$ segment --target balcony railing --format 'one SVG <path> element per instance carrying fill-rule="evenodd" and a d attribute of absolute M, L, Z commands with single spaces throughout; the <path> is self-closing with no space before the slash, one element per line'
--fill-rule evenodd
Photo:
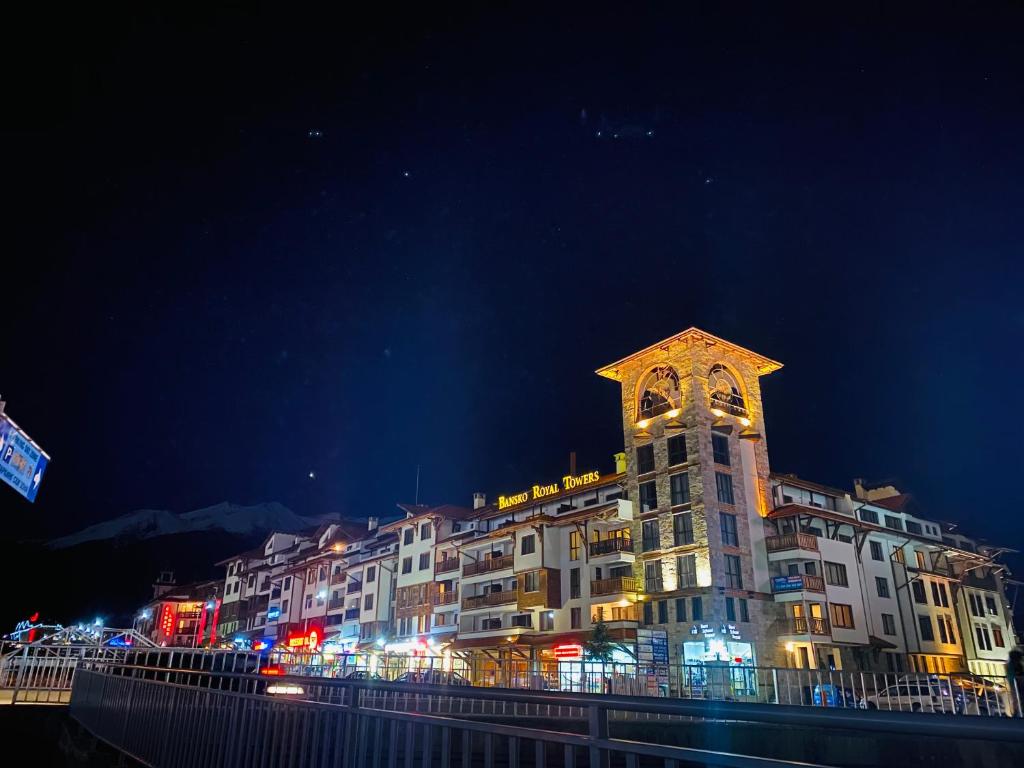
<path fill-rule="evenodd" d="M 513 590 L 500 592 L 492 592 L 481 595 L 463 597 L 462 604 L 463 610 L 502 605 L 517 602 L 517 593 Z"/>
<path fill-rule="evenodd" d="M 618 577 L 591 581 L 591 595 L 607 595 L 628 592 L 639 592 L 639 581 L 634 577 Z"/>
<path fill-rule="evenodd" d="M 633 541 L 629 538 L 612 538 L 589 543 L 589 553 L 591 557 L 606 555 L 621 552 L 626 552 L 630 553 L 634 552 Z"/>
<path fill-rule="evenodd" d="M 435 562 L 435 573 L 443 573 L 455 570 L 459 567 L 460 561 L 456 556 L 455 558 L 450 558 L 439 560 Z"/>
<path fill-rule="evenodd" d="M 354 581 L 348 583 L 346 591 L 347 594 L 350 594 L 361 591 L 362 587 L 362 581 Z"/>
<path fill-rule="evenodd" d="M 345 621 L 349 620 L 358 619 L 360 614 L 360 610 L 357 606 L 356 608 L 349 608 L 345 610 L 344 615 Z"/>
<path fill-rule="evenodd" d="M 433 604 L 436 606 L 447 605 L 456 603 L 458 599 L 458 592 L 453 590 L 441 593 L 436 593 L 433 597 Z"/>
<path fill-rule="evenodd" d="M 793 634 L 829 635 L 830 633 L 828 620 L 824 618 L 808 617 L 793 617 L 791 620 L 791 630 Z"/>
<path fill-rule="evenodd" d="M 775 552 L 795 549 L 799 549 L 813 551 L 818 551 L 818 544 L 817 537 L 811 534 L 798 532 L 766 537 L 767 552 Z"/>
<path fill-rule="evenodd" d="M 332 573 L 330 580 L 330 585 L 334 585 L 346 582 L 347 574 L 343 571 Z"/>
<path fill-rule="evenodd" d="M 463 572 L 463 576 L 470 576 L 482 573 L 486 573 L 513 567 L 513 555 L 510 554 L 497 557 L 488 558 L 475 562 L 466 563 Z"/>
<path fill-rule="evenodd" d="M 823 577 L 806 574 L 798 574 L 796 575 L 774 577 L 772 581 L 772 592 L 776 594 L 783 594 L 788 592 L 811 591 L 825 593 L 825 585 Z"/>
<path fill-rule="evenodd" d="M 339 597 L 331 599 L 328 603 L 328 610 L 335 610 L 344 607 L 344 598 Z"/>

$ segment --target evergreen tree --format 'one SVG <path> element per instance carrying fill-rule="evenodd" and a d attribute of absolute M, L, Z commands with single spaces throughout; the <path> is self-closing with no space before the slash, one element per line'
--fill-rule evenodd
<path fill-rule="evenodd" d="M 594 626 L 590 637 L 584 644 L 584 650 L 592 659 L 604 662 L 610 661 L 611 659 L 615 644 L 603 619 L 600 619 Z"/>

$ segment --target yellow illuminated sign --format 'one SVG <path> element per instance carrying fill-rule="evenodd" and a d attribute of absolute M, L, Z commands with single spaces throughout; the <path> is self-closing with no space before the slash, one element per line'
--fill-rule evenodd
<path fill-rule="evenodd" d="M 563 477 L 561 483 L 553 483 L 545 485 L 534 485 L 531 489 L 517 494 L 506 496 L 498 496 L 498 506 L 499 510 L 521 505 L 532 501 L 536 501 L 563 491 L 575 490 L 600 481 L 600 475 L 598 471 L 593 471 L 577 476 L 567 475 Z"/>

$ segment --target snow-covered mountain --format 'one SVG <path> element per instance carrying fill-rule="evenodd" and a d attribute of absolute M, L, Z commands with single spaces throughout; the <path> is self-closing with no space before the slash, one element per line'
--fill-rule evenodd
<path fill-rule="evenodd" d="M 55 549 L 69 548 L 86 542 L 123 538 L 147 539 L 166 535 L 199 531 L 221 531 L 241 535 L 249 535 L 274 531 L 295 532 L 315 527 L 324 521 L 320 518 L 302 517 L 276 501 L 249 506 L 223 502 L 213 506 L 179 514 L 164 510 L 138 510 L 108 521 L 89 526 L 75 533 L 49 541 L 48 546 Z"/>

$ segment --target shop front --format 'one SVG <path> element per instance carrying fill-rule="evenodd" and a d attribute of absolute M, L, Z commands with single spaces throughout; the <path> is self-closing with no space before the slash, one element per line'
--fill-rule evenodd
<path fill-rule="evenodd" d="M 753 644 L 743 638 L 741 630 L 731 623 L 718 625 L 699 623 L 693 625 L 690 630 L 691 639 L 682 643 L 681 655 L 680 686 L 683 695 L 698 698 L 721 698 L 723 694 L 738 698 L 753 696 L 758 692 L 755 668 L 756 661 Z"/>

